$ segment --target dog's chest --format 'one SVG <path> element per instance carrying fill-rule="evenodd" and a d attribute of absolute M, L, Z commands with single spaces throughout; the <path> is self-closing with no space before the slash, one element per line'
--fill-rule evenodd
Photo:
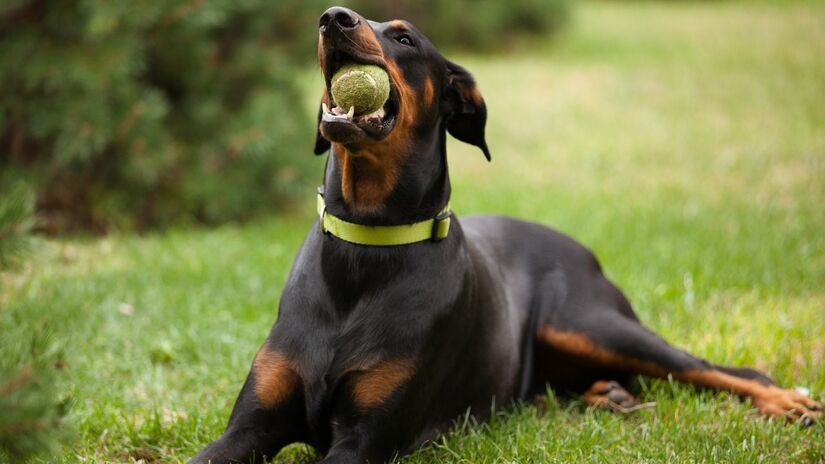
<path fill-rule="evenodd" d="M 407 291 L 385 291 L 378 295 L 369 295 L 357 300 L 351 307 L 343 308 L 321 292 L 310 293 L 301 288 L 285 291 L 280 318 L 273 332 L 273 341 L 298 368 L 303 383 L 305 400 L 310 421 L 324 422 L 333 409 L 343 407 L 361 409 L 371 408 L 383 402 L 412 378 L 417 370 L 424 343 L 436 320 L 432 302 L 419 301 Z"/>
<path fill-rule="evenodd" d="M 344 276 L 346 268 L 324 260 L 316 248 L 310 246 L 302 250 L 282 295 L 280 316 L 271 336 L 272 343 L 299 367 L 308 422 L 316 432 L 327 429 L 343 418 L 357 416 L 364 411 L 386 410 L 389 404 L 405 403 L 405 392 L 415 391 L 418 398 L 440 395 L 440 384 L 458 381 L 452 366 L 460 350 L 468 350 L 471 345 L 487 343 L 472 330 L 486 325 L 477 319 L 489 310 L 469 301 L 463 254 L 448 260 L 424 256 L 406 265 L 383 271 L 381 261 L 367 271 L 365 261 L 358 261 L 360 271 Z M 488 407 L 490 392 L 502 390 L 493 384 L 477 392 Z M 487 356 L 486 350 L 472 348 L 469 352 L 473 358 Z M 464 365 L 460 377 L 476 373 L 472 366 Z M 421 390 L 423 381 L 427 392 Z"/>

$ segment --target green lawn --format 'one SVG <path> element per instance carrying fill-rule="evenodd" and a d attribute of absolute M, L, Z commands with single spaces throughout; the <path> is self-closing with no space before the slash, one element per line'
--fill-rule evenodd
<path fill-rule="evenodd" d="M 488 137 L 494 163 L 486 163 L 477 149 L 450 143 L 455 210 L 461 214 L 501 213 L 542 222 L 571 234 L 597 252 L 609 276 L 625 290 L 643 321 L 675 344 L 717 363 L 753 366 L 771 373 L 784 386 L 808 386 L 821 401 L 825 395 L 825 32 L 825 3 L 784 5 L 746 2 L 586 3 L 578 8 L 573 27 L 559 40 L 529 43 L 519 51 L 488 57 L 452 57 L 475 73 L 490 110 Z M 59 456 L 42 462 L 181 462 L 221 432 L 253 356 L 275 319 L 279 294 L 295 252 L 312 220 L 312 190 L 307 190 L 306 215 L 209 230 L 186 230 L 151 236 L 114 235 L 100 240 L 45 241 L 28 270 L 0 276 L 0 357 L 29 342 L 32 333 L 47 334 L 65 362 L 58 389 L 74 401 L 69 418 L 76 431 Z M 639 384 L 643 400 L 657 402 L 657 408 L 626 416 L 587 410 L 579 402 L 559 401 L 541 418 L 531 406 L 500 414 L 488 425 L 459 424 L 457 432 L 403 460 L 410 463 L 673 462 L 825 462 L 825 425 L 805 429 L 756 418 L 748 404 L 726 394 L 711 394 L 668 382 L 644 380 Z M 281 455 L 279 462 L 312 462 L 300 445 Z"/>

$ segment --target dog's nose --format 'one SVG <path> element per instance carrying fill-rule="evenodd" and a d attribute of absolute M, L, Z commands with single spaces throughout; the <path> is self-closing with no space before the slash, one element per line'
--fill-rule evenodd
<path fill-rule="evenodd" d="M 332 7 L 324 12 L 320 19 L 319 26 L 322 33 L 331 26 L 336 26 L 343 31 L 353 29 L 359 25 L 359 18 L 356 13 L 349 9 L 341 7 Z"/>

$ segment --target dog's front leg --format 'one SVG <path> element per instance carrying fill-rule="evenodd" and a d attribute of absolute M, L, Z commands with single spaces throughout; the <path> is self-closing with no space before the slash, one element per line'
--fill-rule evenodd
<path fill-rule="evenodd" d="M 326 464 L 380 464 L 393 458 L 397 452 L 410 449 L 422 431 L 422 396 L 421 379 L 415 376 L 416 362 L 411 358 L 402 357 L 378 362 L 366 369 L 353 371 L 344 378 L 343 383 L 346 394 L 336 406 L 331 422 L 332 428 L 331 446 L 321 463 Z"/>
<path fill-rule="evenodd" d="M 189 464 L 263 463 L 266 459 L 274 457 L 283 447 L 291 443 L 305 440 L 307 436 L 304 397 L 301 378 L 289 359 L 265 345 L 257 354 L 251 370 L 236 402 L 226 430 L 220 438 L 205 448 L 189 461 Z"/>
<path fill-rule="evenodd" d="M 404 437 L 388 433 L 388 428 L 392 428 L 394 424 L 388 421 L 405 421 L 401 416 L 389 419 L 381 426 L 373 421 L 365 422 L 344 430 L 338 430 L 333 445 L 319 464 L 380 464 L 391 460 L 400 445 L 398 439 Z"/>
<path fill-rule="evenodd" d="M 368 459 L 363 451 L 359 451 L 358 440 L 354 437 L 350 438 L 350 439 L 336 443 L 318 464 L 362 464 L 368 461 Z"/>

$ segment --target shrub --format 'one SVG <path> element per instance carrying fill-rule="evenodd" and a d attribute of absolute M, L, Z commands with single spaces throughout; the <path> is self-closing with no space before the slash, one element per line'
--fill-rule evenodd
<path fill-rule="evenodd" d="M 328 3 L 314 0 L 151 0 L 140 2 L 97 0 L 9 0 L 0 9 L 0 187 L 21 178 L 37 191 L 37 207 L 42 227 L 53 232 L 80 229 L 104 232 L 111 227 L 141 229 L 189 220 L 212 224 L 280 211 L 295 192 L 303 193 L 311 158 L 314 115 L 303 112 L 301 80 L 314 59 L 317 19 Z M 375 19 L 410 18 L 440 46 L 481 47 L 505 43 L 510 36 L 553 31 L 565 20 L 570 0 L 399 1 L 353 0 L 349 4 L 367 16 Z"/>
<path fill-rule="evenodd" d="M 0 416 L 0 462 L 25 462 L 31 456 L 53 454 L 68 435 L 72 434 L 72 427 L 64 423 L 70 400 L 59 393 L 63 363 L 59 350 L 49 337 L 42 332 L 46 327 L 39 327 L 40 332 L 26 333 L 15 331 L 0 334 L 0 408 L 3 412 Z"/>
<path fill-rule="evenodd" d="M 15 267 L 23 262 L 31 251 L 33 244 L 31 233 L 34 226 L 34 208 L 35 198 L 34 193 L 22 184 L 18 184 L 8 190 L 0 189 L 0 271 Z"/>
<path fill-rule="evenodd" d="M 165 224 L 183 217 L 209 223 L 249 217 L 262 211 L 278 211 L 283 199 L 300 185 L 302 160 L 309 160 L 312 140 L 311 116 L 302 113 L 301 96 L 296 84 L 296 66 L 312 59 L 315 23 L 321 6 L 312 2 L 255 0 L 229 1 L 128 2 L 99 0 L 51 1 L 19 1 L 0 12 L 0 149 L 6 153 L 0 164 L 6 179 L 24 177 L 39 191 L 38 208 L 50 230 L 81 229 L 104 230 L 112 225 L 141 228 Z"/>
<path fill-rule="evenodd" d="M 573 0 L 453 0 L 449 1 L 429 0 L 400 0 L 393 2 L 386 2 L 378 0 L 351 0 L 347 4 L 367 18 L 383 21 L 397 18 L 408 20 L 432 40 L 437 47 L 454 47 L 470 49 L 496 48 L 509 44 L 514 38 L 539 34 L 550 34 L 558 31 L 569 20 Z"/>

